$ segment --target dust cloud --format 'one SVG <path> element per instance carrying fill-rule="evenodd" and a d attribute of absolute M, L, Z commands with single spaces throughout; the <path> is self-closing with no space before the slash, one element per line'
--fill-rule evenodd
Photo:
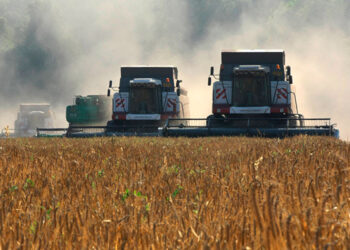
<path fill-rule="evenodd" d="M 1 91 L 0 96 L 0 126 L 12 125 L 15 119 L 18 105 L 22 102 L 50 102 L 56 114 L 57 126 L 66 126 L 64 117 L 65 106 L 71 104 L 75 95 L 106 94 L 109 79 L 118 85 L 121 65 L 140 64 L 152 65 L 169 64 L 177 66 L 179 70 L 179 76 L 183 81 L 182 86 L 189 91 L 191 117 L 205 117 L 211 113 L 211 87 L 206 86 L 210 66 L 220 67 L 220 50 L 241 49 L 284 49 L 286 53 L 286 63 L 291 66 L 295 84 L 299 111 L 306 117 L 331 117 L 338 125 L 342 139 L 349 139 L 350 131 L 347 125 L 350 121 L 349 113 L 346 107 L 350 105 L 348 67 L 350 63 L 350 26 L 347 21 L 347 13 L 350 13 L 350 4 L 345 1 L 332 1 L 314 0 L 307 3 L 297 0 L 261 1 L 225 0 L 215 1 L 195 0 L 191 1 L 179 0 L 162 1 L 158 0 L 133 1 L 111 0 L 98 1 L 92 0 L 65 0 L 59 1 L 33 1 L 28 5 L 29 13 L 28 24 L 23 32 L 19 43 L 5 53 L 0 54 Z"/>

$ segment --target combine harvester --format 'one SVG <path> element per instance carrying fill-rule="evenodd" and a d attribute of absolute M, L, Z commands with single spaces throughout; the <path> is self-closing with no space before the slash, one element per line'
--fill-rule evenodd
<path fill-rule="evenodd" d="M 83 137 L 100 136 L 104 136 L 105 126 L 106 122 L 109 120 L 112 114 L 112 98 L 108 96 L 104 95 L 91 95 L 85 96 L 77 95 L 74 100 L 74 104 L 66 107 L 66 120 L 69 124 L 69 128 L 37 128 L 37 137 L 61 137 L 68 136 L 66 137 L 78 136 Z"/>
<path fill-rule="evenodd" d="M 15 122 L 15 127 L 13 137 L 32 137 L 36 135 L 36 127 L 49 128 L 53 128 L 53 124 L 54 116 L 50 104 L 46 103 L 24 103 L 20 104 L 19 111 L 17 114 L 17 119 Z"/>
<path fill-rule="evenodd" d="M 96 96 L 88 96 L 83 100 L 82 98 L 76 99 L 76 105 L 67 107 L 66 118 L 70 125 L 68 129 L 37 129 L 37 137 L 43 137 L 52 136 L 55 134 L 71 137 L 121 136 L 161 136 L 163 128 L 169 118 L 182 118 L 189 117 L 187 92 L 184 88 L 180 88 L 181 80 L 178 80 L 178 71 L 176 67 L 172 66 L 125 66 L 121 68 L 121 74 L 120 83 L 118 88 L 112 86 L 112 80 L 109 84 L 108 95 L 102 100 L 100 96 L 99 107 L 95 102 L 88 106 L 91 100 L 86 100 Z M 115 92 L 111 99 L 111 90 Z"/>
<path fill-rule="evenodd" d="M 212 110 L 213 114 L 205 119 L 169 119 L 163 130 L 163 136 L 179 136 L 194 137 L 217 136 L 239 136 L 284 137 L 304 134 L 308 135 L 331 136 L 339 138 L 339 132 L 331 122 L 329 118 L 304 118 L 298 111 L 295 93 L 292 86 L 293 80 L 290 66 L 285 67 L 285 53 L 281 50 L 240 50 L 229 52 L 222 52 L 220 73 L 214 76 L 214 68 L 211 67 L 208 83 L 210 87 L 212 78 L 220 77 L 213 85 L 213 97 Z"/>
<path fill-rule="evenodd" d="M 67 137 L 73 137 L 75 136 L 80 137 L 103 136 L 105 130 L 104 128 L 106 123 L 110 118 L 112 114 L 112 99 L 110 96 L 102 95 L 89 95 L 85 97 L 81 96 L 76 96 L 74 105 L 67 106 L 66 111 L 66 120 L 70 123 L 67 132 Z"/>
<path fill-rule="evenodd" d="M 121 68 L 121 75 L 119 87 L 119 91 L 113 88 L 111 80 L 108 93 L 110 96 L 110 89 L 116 91 L 113 96 L 113 111 L 112 120 L 107 123 L 106 131 L 107 135 L 135 136 L 157 136 L 161 135 L 161 130 L 165 125 L 169 118 L 180 118 L 189 117 L 187 91 L 180 87 L 181 80 L 178 80 L 178 71 L 176 67 L 172 66 L 126 66 Z"/>
<path fill-rule="evenodd" d="M 105 125 L 110 118 L 112 113 L 111 108 L 112 104 L 112 100 L 109 96 L 103 95 L 89 95 L 85 97 L 83 96 L 75 96 L 75 104 L 67 106 L 66 111 L 66 119 L 69 123 L 69 130 L 73 127 L 88 126 L 100 126 Z"/>
<path fill-rule="evenodd" d="M 207 83 L 210 87 L 212 78 L 218 79 L 213 85 L 212 115 L 202 119 L 189 119 L 187 93 L 184 89 L 180 88 L 181 81 L 177 79 L 177 68 L 172 66 L 129 66 L 121 68 L 121 77 L 118 91 L 113 87 L 111 81 L 108 91 L 108 97 L 111 93 L 111 88 L 114 92 L 112 103 L 112 120 L 108 121 L 106 126 L 70 126 L 66 133 L 66 137 L 121 136 L 176 136 L 195 137 L 218 136 L 248 136 L 271 137 L 283 137 L 299 135 L 308 135 L 331 136 L 339 138 L 339 132 L 331 122 L 329 118 L 305 118 L 298 111 L 295 93 L 293 89 L 293 80 L 290 67 L 285 65 L 285 53 L 281 50 L 240 50 L 229 52 L 222 52 L 222 61 L 219 74 L 215 76 L 213 66 Z M 42 131 L 38 128 L 38 137 Z M 84 118 L 84 112 L 80 115 Z"/>

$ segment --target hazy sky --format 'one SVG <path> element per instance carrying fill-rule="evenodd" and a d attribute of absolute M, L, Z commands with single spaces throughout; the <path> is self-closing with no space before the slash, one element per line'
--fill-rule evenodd
<path fill-rule="evenodd" d="M 0 99 L 0 125 L 13 124 L 19 103 L 43 101 L 52 103 L 57 119 L 57 126 L 66 126 L 64 119 L 65 106 L 72 103 L 74 95 L 101 94 L 106 93 L 109 79 L 119 82 L 121 65 L 136 64 L 173 64 L 179 68 L 179 76 L 183 81 L 183 85 L 189 92 L 191 112 L 192 117 L 205 117 L 211 113 L 211 87 L 206 86 L 210 66 L 219 67 L 221 49 L 284 49 L 286 53 L 286 63 L 291 66 L 296 89 L 299 110 L 306 117 L 331 117 L 338 125 L 343 139 L 350 138 L 350 130 L 347 125 L 350 120 L 347 108 L 350 103 L 348 96 L 350 92 L 348 71 L 350 46 L 350 28 L 347 15 L 350 11 L 347 1 L 328 1 L 324 0 L 300 1 L 273 0 L 254 1 L 166 0 L 146 0 L 142 1 L 122 0 L 70 0 L 52 1 L 54 0 L 28 7 L 29 14 L 28 27 L 23 30 L 21 40 L 12 51 L 2 55 L 0 59 L 1 86 Z"/>

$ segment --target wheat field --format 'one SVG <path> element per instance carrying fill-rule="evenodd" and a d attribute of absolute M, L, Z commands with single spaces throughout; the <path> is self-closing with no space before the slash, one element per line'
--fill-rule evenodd
<path fill-rule="evenodd" d="M 0 237 L 1 249 L 350 249 L 350 188 L 349 143 L 331 138 L 301 136 L 287 139 L 231 138 L 110 138 L 76 139 L 53 138 L 7 139 L 0 140 Z"/>

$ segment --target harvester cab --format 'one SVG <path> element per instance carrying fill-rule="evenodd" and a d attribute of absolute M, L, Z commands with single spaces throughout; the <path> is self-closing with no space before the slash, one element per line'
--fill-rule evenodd
<path fill-rule="evenodd" d="M 115 92 L 113 96 L 113 111 L 112 120 L 107 123 L 107 128 L 109 132 L 126 134 L 127 133 L 158 133 L 159 128 L 163 126 L 168 118 L 182 118 L 188 116 L 188 101 L 186 91 L 180 86 L 181 80 L 177 79 L 178 72 L 176 67 L 172 66 L 126 66 L 121 68 L 121 75 L 119 89 L 113 87 L 110 81 L 108 95 L 111 89 Z"/>
<path fill-rule="evenodd" d="M 157 79 L 147 78 L 136 78 L 130 81 L 130 89 L 129 93 L 130 103 L 129 110 L 130 114 L 141 115 L 148 118 L 152 118 L 154 114 L 160 114 L 161 112 L 162 91 L 161 90 L 161 81 Z"/>

